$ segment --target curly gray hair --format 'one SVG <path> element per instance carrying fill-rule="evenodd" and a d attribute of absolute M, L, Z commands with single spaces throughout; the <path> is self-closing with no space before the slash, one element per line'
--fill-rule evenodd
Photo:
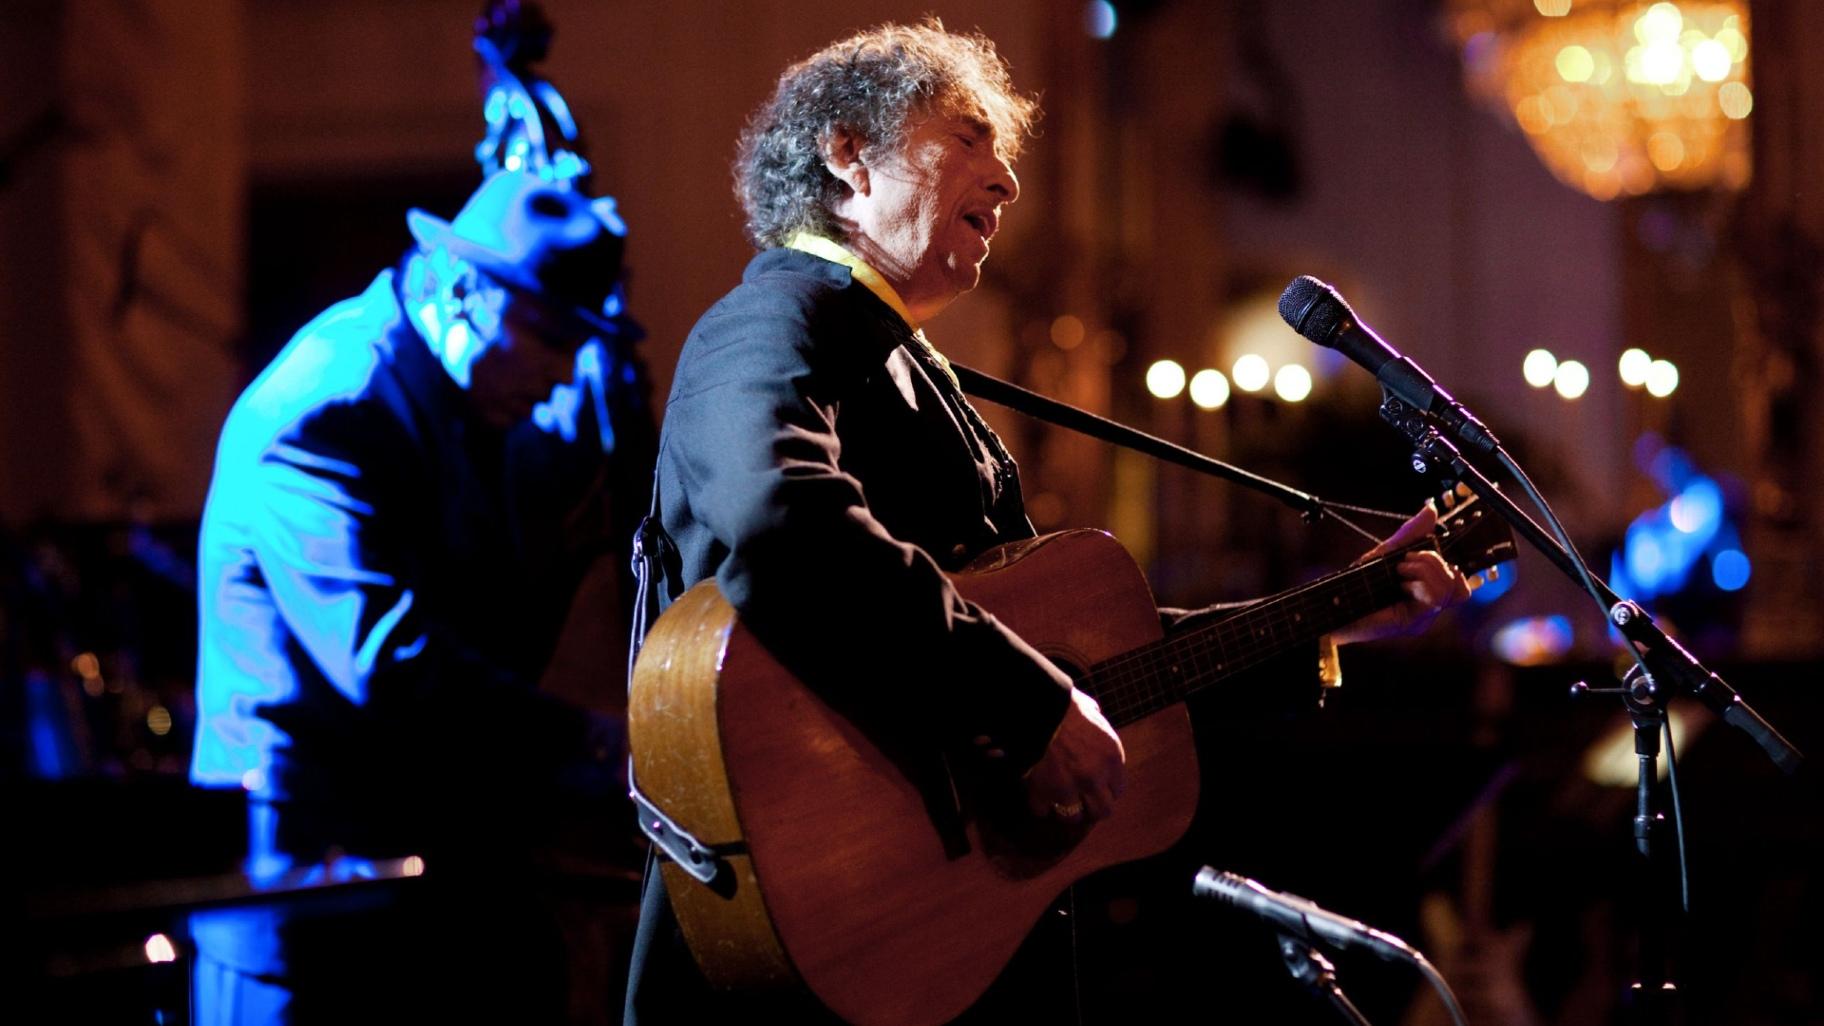
<path fill-rule="evenodd" d="M 746 236 L 759 249 L 785 245 L 798 231 L 810 231 L 843 242 L 846 235 L 829 210 L 846 187 L 826 169 L 821 143 L 837 125 L 856 133 L 867 148 L 899 146 L 913 114 L 925 112 L 962 115 L 979 119 L 993 129 L 997 154 L 1012 163 L 1037 117 L 1037 103 L 1014 90 L 1006 63 L 985 35 L 948 32 L 935 17 L 914 26 L 885 24 L 832 44 L 785 70 L 772 97 L 753 114 L 742 133 L 734 168 L 736 193 L 746 215 Z"/>

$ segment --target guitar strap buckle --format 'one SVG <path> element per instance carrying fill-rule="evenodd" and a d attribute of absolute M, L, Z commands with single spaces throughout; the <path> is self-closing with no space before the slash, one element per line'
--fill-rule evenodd
<path fill-rule="evenodd" d="M 630 786 L 629 794 L 635 805 L 641 830 L 659 852 L 668 857 L 689 875 L 714 889 L 727 868 L 726 856 L 746 853 L 746 844 L 740 842 L 716 846 L 706 845 L 674 821 L 645 796 L 636 786 Z M 630 780 L 632 769 L 630 760 L 629 771 Z"/>

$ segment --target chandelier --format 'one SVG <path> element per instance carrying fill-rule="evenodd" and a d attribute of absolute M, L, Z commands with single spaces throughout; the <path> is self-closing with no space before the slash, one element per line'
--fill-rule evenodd
<path fill-rule="evenodd" d="M 1745 0 L 1641 3 L 1622 0 L 1450 0 L 1449 25 L 1461 49 L 1466 77 L 1473 92 L 1502 108 L 1514 120 L 1548 169 L 1563 182 L 1600 200 L 1661 190 L 1741 189 L 1751 175 L 1746 120 L 1754 104 L 1748 78 L 1749 29 Z"/>

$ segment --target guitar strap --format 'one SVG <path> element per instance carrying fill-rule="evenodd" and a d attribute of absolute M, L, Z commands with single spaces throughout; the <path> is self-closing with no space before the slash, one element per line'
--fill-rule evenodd
<path fill-rule="evenodd" d="M 1348 512 L 1402 521 L 1408 514 L 1345 504 L 1324 499 L 1094 413 L 1051 398 L 954 361 L 949 365 L 963 392 L 1070 431 L 1251 488 L 1266 495 L 1299 512 L 1304 520 L 1313 524 L 1328 516 L 1376 544 L 1381 539 L 1340 514 Z"/>
<path fill-rule="evenodd" d="M 659 614 L 661 584 L 667 569 L 682 573 L 678 551 L 661 524 L 659 475 L 655 466 L 650 506 L 633 537 L 631 563 L 636 585 L 630 627 L 626 684 L 631 694 L 635 667 L 648 630 Z M 637 787 L 631 753 L 627 768 L 628 791 L 639 819 L 639 826 L 658 853 L 670 858 L 690 875 L 713 888 L 726 885 L 724 856 L 744 853 L 747 847 L 742 843 L 714 846 L 701 842 L 671 818 Z M 935 763 L 912 763 L 904 767 L 922 796 L 948 856 L 958 858 L 970 850 L 960 803 L 948 762 L 940 757 Z"/>
<path fill-rule="evenodd" d="M 659 476 L 655 466 L 650 507 L 633 537 L 631 564 L 636 583 L 636 596 L 632 611 L 628 652 L 628 686 L 631 693 L 634 669 L 648 629 L 658 612 L 660 583 L 665 569 L 678 563 L 677 548 L 661 525 L 659 510 Z M 628 791 L 637 813 L 641 830 L 651 842 L 654 850 L 673 860 L 685 872 L 706 885 L 716 888 L 726 866 L 724 857 L 744 850 L 744 845 L 713 846 L 704 844 L 674 821 L 637 787 L 631 753 L 627 769 Z"/>

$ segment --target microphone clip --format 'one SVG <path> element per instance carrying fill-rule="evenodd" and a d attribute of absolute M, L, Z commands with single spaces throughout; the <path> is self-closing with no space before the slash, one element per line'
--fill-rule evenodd
<path fill-rule="evenodd" d="M 1383 387 L 1383 400 L 1379 408 L 1380 417 L 1415 444 L 1410 464 L 1414 472 L 1422 476 L 1436 475 L 1445 487 L 1454 487 L 1460 475 L 1456 469 L 1463 457 L 1460 451 L 1440 433 L 1437 416 L 1402 399 L 1389 388 Z"/>

